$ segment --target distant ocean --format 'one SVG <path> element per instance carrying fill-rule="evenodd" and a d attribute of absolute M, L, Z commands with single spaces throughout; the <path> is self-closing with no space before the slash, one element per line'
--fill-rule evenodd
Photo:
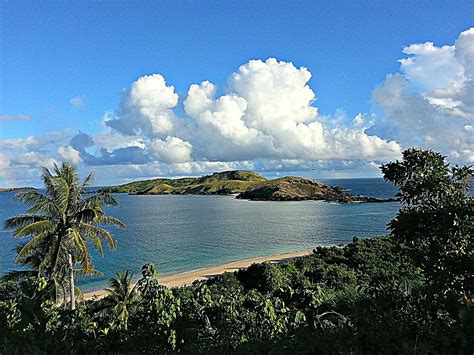
<path fill-rule="evenodd" d="M 102 288 L 110 277 L 127 268 L 137 276 L 143 263 L 154 262 L 161 274 L 177 273 L 238 260 L 302 250 L 318 246 L 331 245 L 350 242 L 354 236 L 365 238 L 386 234 L 387 223 L 394 217 L 400 206 L 398 202 L 359 204 L 337 204 L 318 201 L 284 202 L 256 202 L 236 199 L 232 196 L 144 196 L 116 194 L 120 206 L 106 209 L 108 213 L 117 217 L 126 223 L 127 230 L 112 229 L 119 245 L 115 252 L 105 251 L 105 258 L 93 253 L 95 266 L 105 276 L 78 280 L 79 286 L 86 291 Z M 321 181 L 329 185 L 342 187 L 350 193 L 376 197 L 393 197 L 396 192 L 395 187 L 381 179 L 334 179 Z M 11 237 L 11 230 L 0 230 L 0 274 L 14 268 L 15 247 L 20 240 Z M 25 212 L 25 207 L 12 199 L 15 193 L 0 193 L 0 218 L 2 222 L 11 216 Z"/>

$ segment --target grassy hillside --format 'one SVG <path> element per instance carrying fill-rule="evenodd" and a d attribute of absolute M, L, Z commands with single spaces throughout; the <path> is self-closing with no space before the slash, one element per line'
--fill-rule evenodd
<path fill-rule="evenodd" d="M 233 194 L 242 192 L 258 183 L 267 181 L 264 177 L 254 172 L 239 170 L 214 173 L 215 174 L 194 178 L 166 179 L 159 179 L 139 181 L 129 183 L 109 188 L 106 189 L 111 192 L 122 193 L 151 194 Z"/>
<path fill-rule="evenodd" d="M 134 182 L 106 189 L 111 192 L 121 193 L 162 195 L 163 194 L 182 194 L 219 195 L 238 194 L 237 198 L 253 200 L 280 201 L 319 200 L 343 202 L 383 202 L 388 200 L 349 195 L 339 188 L 327 186 L 317 181 L 306 178 L 292 176 L 269 180 L 254 172 L 238 170 L 217 173 L 197 178 L 159 179 Z"/>

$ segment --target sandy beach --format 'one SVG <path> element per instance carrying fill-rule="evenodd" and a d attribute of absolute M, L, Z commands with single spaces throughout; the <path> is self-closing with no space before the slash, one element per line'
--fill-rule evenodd
<path fill-rule="evenodd" d="M 294 258 L 312 254 L 313 249 L 307 249 L 302 251 L 281 254 L 270 256 L 241 260 L 215 266 L 208 267 L 190 271 L 159 277 L 159 283 L 169 287 L 178 287 L 191 284 L 196 280 L 203 280 L 227 272 L 234 272 L 246 268 L 255 263 L 272 262 L 279 262 Z M 100 290 L 84 293 L 84 299 L 90 299 L 94 297 L 102 297 L 106 295 L 106 290 Z"/>

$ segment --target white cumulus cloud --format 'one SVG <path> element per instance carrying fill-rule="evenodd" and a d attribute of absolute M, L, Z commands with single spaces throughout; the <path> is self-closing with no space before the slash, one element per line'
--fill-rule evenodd
<path fill-rule="evenodd" d="M 188 142 L 176 137 L 168 136 L 165 140 L 157 139 L 153 140 L 149 148 L 152 154 L 157 160 L 168 163 L 183 163 L 191 161 L 192 145 Z"/>
<path fill-rule="evenodd" d="M 125 135 L 134 135 L 138 134 L 148 136 L 160 136 L 168 134 L 173 128 L 175 117 L 172 109 L 177 105 L 179 97 L 174 91 L 174 86 L 167 86 L 164 76 L 156 74 L 141 77 L 133 83 L 129 92 L 124 94 L 119 110 L 107 117 L 105 124 L 110 127 Z"/>
<path fill-rule="evenodd" d="M 67 161 L 69 161 L 75 164 L 79 164 L 82 160 L 80 156 L 80 152 L 70 146 L 65 146 L 67 147 L 59 147 L 58 149 L 58 153 L 61 158 Z"/>
<path fill-rule="evenodd" d="M 312 74 L 305 67 L 297 68 L 291 63 L 270 58 L 265 61 L 253 60 L 242 66 L 231 76 L 226 94 L 216 97 L 216 86 L 206 80 L 199 85 L 192 85 L 184 102 L 185 111 L 195 122 L 197 126 L 194 139 L 205 144 L 202 149 L 205 158 L 223 160 L 262 159 L 272 158 L 317 160 L 321 159 L 346 158 L 364 159 L 370 157 L 396 157 L 401 152 L 398 144 L 367 135 L 364 129 L 359 128 L 355 129 L 336 125 L 335 120 L 326 125 L 322 122 L 327 119 L 318 116 L 317 108 L 313 106 L 316 96 L 308 84 Z"/>
<path fill-rule="evenodd" d="M 474 118 L 474 27 L 461 33 L 454 44 L 439 47 L 431 42 L 410 45 L 403 50 L 409 57 L 400 60 L 400 73 L 388 75 L 384 83 L 373 92 L 373 101 L 384 111 L 386 116 L 383 120 L 379 120 L 373 132 L 388 135 L 400 142 L 406 147 L 417 146 L 438 150 L 462 161 L 472 162 L 474 155 L 474 139 L 471 132 L 464 127 L 472 125 Z"/>

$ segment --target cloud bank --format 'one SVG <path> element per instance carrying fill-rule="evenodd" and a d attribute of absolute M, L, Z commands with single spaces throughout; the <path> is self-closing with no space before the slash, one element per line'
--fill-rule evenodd
<path fill-rule="evenodd" d="M 390 74 L 373 92 L 373 111 L 350 118 L 340 111 L 326 117 L 318 113 L 316 94 L 308 84 L 313 74 L 306 68 L 272 58 L 248 61 L 230 75 L 225 86 L 220 87 L 209 81 L 191 84 L 187 92 L 180 96 L 172 85 L 159 73 L 140 77 L 123 92 L 119 104 L 104 114 L 102 132 L 93 135 L 82 132 L 60 131 L 23 139 L 5 139 L 0 142 L 0 158 L 4 173 L 3 180 L 16 183 L 20 175 L 28 178 L 39 165 L 50 165 L 56 160 L 69 160 L 89 170 L 88 165 L 104 176 L 104 183 L 118 182 L 132 178 L 165 175 L 192 175 L 227 169 L 244 168 L 262 171 L 308 171 L 331 172 L 335 175 L 345 171 L 360 171 L 373 174 L 380 162 L 398 158 L 402 149 L 412 146 L 420 146 L 438 150 L 460 162 L 474 162 L 474 28 L 461 33 L 453 45 L 438 46 L 430 42 L 408 45 L 403 51 L 399 72 Z"/>
<path fill-rule="evenodd" d="M 474 27 L 461 33 L 454 45 L 438 47 L 431 42 L 410 45 L 402 50 L 409 57 L 400 60 L 400 73 L 388 75 L 384 83 L 375 89 L 373 95 L 373 102 L 383 110 L 382 117 L 378 121 L 372 132 L 381 136 L 388 136 L 402 143 L 404 147 L 413 146 L 419 146 L 438 150 L 459 161 L 474 162 L 474 137 L 470 128 L 474 122 Z"/>
<path fill-rule="evenodd" d="M 135 81 L 124 95 L 118 108 L 105 116 L 105 124 L 111 133 L 123 136 L 124 146 L 110 150 L 103 145 L 98 153 L 109 158 L 113 153 L 115 163 L 129 162 L 132 149 L 141 156 L 138 160 L 143 163 L 158 162 L 173 164 L 193 162 L 238 162 L 267 159 L 294 159 L 314 161 L 332 159 L 387 159 L 397 157 L 401 151 L 398 143 L 367 134 L 361 120 L 352 127 L 342 126 L 332 117 L 320 117 L 314 104 L 316 96 L 308 84 L 311 74 L 305 67 L 297 68 L 291 63 L 270 58 L 265 61 L 253 60 L 243 65 L 229 78 L 227 87 L 219 95 L 217 85 L 208 81 L 192 85 L 182 100 L 184 115 L 180 118 L 175 111 L 180 99 L 173 86 L 168 85 L 164 77 L 158 74 L 144 76 Z M 83 157 L 93 163 L 94 158 L 84 153 L 83 147 L 73 142 L 72 147 L 83 153 Z M 92 147 L 93 137 L 88 137 Z"/>

